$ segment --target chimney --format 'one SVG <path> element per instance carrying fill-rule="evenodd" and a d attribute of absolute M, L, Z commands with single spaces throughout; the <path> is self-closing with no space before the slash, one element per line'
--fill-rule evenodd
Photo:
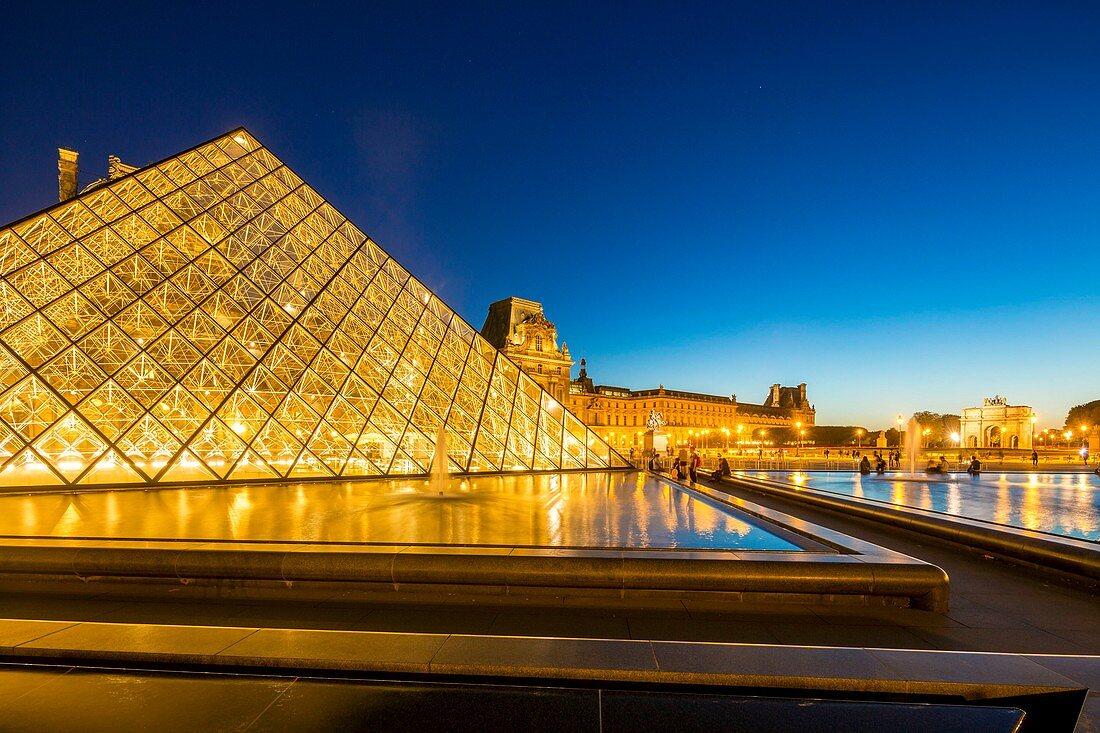
<path fill-rule="evenodd" d="M 800 383 L 799 386 L 799 404 L 804 405 L 807 400 L 807 387 L 806 383 Z"/>
<path fill-rule="evenodd" d="M 63 202 L 75 197 L 77 193 L 78 159 L 78 152 L 64 148 L 58 148 L 58 162 L 59 202 Z"/>
<path fill-rule="evenodd" d="M 771 387 L 770 400 L 770 404 L 773 406 L 780 406 L 780 384 L 773 384 Z"/>

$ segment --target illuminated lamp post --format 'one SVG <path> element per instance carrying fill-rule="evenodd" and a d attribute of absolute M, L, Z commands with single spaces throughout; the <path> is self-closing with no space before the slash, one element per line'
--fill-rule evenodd
<path fill-rule="evenodd" d="M 863 429 L 857 429 L 856 433 L 857 435 L 857 447 L 860 448 L 862 447 L 862 437 L 864 433 Z"/>
<path fill-rule="evenodd" d="M 925 428 L 922 432 L 922 448 L 927 448 L 927 439 L 931 432 L 930 428 Z"/>
<path fill-rule="evenodd" d="M 960 434 L 957 432 L 951 432 L 950 439 L 955 443 L 955 447 L 958 448 L 960 440 Z"/>
<path fill-rule="evenodd" d="M 897 433 L 897 440 L 898 448 L 900 449 L 902 444 L 902 440 L 901 436 L 902 432 L 903 418 L 901 414 L 896 415 Z"/>
<path fill-rule="evenodd" d="M 724 435 L 725 450 L 728 452 L 729 450 L 729 438 L 730 432 L 728 427 L 724 427 L 720 430 Z"/>
<path fill-rule="evenodd" d="M 744 426 L 740 424 L 736 425 L 737 441 L 740 446 L 741 439 L 741 435 Z"/>
<path fill-rule="evenodd" d="M 1035 433 L 1035 426 L 1037 419 L 1037 415 L 1033 413 L 1029 415 L 1030 428 L 1031 432 L 1031 446 L 1034 451 Z"/>

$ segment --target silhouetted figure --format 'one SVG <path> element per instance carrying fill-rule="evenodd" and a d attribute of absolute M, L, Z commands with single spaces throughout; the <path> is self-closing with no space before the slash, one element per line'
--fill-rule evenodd
<path fill-rule="evenodd" d="M 967 473 L 973 476 L 981 474 L 982 466 L 981 462 L 976 455 L 972 455 L 970 463 L 967 469 Z"/>
<path fill-rule="evenodd" d="M 877 455 L 876 468 L 876 472 L 880 475 L 884 475 L 886 471 L 887 466 L 886 462 L 881 455 Z"/>
<path fill-rule="evenodd" d="M 871 467 L 870 462 L 867 456 L 863 456 L 859 463 L 859 473 L 862 475 L 869 475 L 871 472 Z"/>
<path fill-rule="evenodd" d="M 725 457 L 720 455 L 718 466 L 713 475 L 713 480 L 720 481 L 723 477 L 731 476 L 731 470 L 728 462 Z"/>
<path fill-rule="evenodd" d="M 1033 450 L 1031 457 L 1031 462 L 1033 467 L 1038 467 L 1038 456 L 1037 451 Z"/>

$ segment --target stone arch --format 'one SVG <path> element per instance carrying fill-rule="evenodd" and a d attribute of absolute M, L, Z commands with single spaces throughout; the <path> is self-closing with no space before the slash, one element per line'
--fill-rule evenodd
<path fill-rule="evenodd" d="M 969 437 L 969 446 L 972 448 L 979 448 L 979 439 L 977 435 L 973 435 Z"/>
<path fill-rule="evenodd" d="M 1019 436 L 1013 434 L 1009 441 L 1009 447 L 1015 449 L 1019 448 Z"/>
<path fill-rule="evenodd" d="M 985 447 L 990 448 L 998 448 L 1002 447 L 1002 432 L 1000 427 L 994 425 L 986 429 L 985 434 Z"/>

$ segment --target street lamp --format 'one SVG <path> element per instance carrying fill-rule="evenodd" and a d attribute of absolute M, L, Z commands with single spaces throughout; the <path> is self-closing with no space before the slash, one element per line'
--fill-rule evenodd
<path fill-rule="evenodd" d="M 1031 446 L 1034 450 L 1035 434 L 1035 425 L 1037 420 L 1037 416 L 1035 413 L 1031 413 L 1029 417 L 1031 433 Z"/>
<path fill-rule="evenodd" d="M 861 428 L 856 431 L 857 435 L 857 439 L 858 443 L 857 447 L 861 448 L 862 447 L 861 443 L 864 432 Z"/>
<path fill-rule="evenodd" d="M 901 414 L 896 415 L 897 433 L 897 443 L 900 450 L 902 442 L 901 434 L 902 432 L 903 418 Z"/>

